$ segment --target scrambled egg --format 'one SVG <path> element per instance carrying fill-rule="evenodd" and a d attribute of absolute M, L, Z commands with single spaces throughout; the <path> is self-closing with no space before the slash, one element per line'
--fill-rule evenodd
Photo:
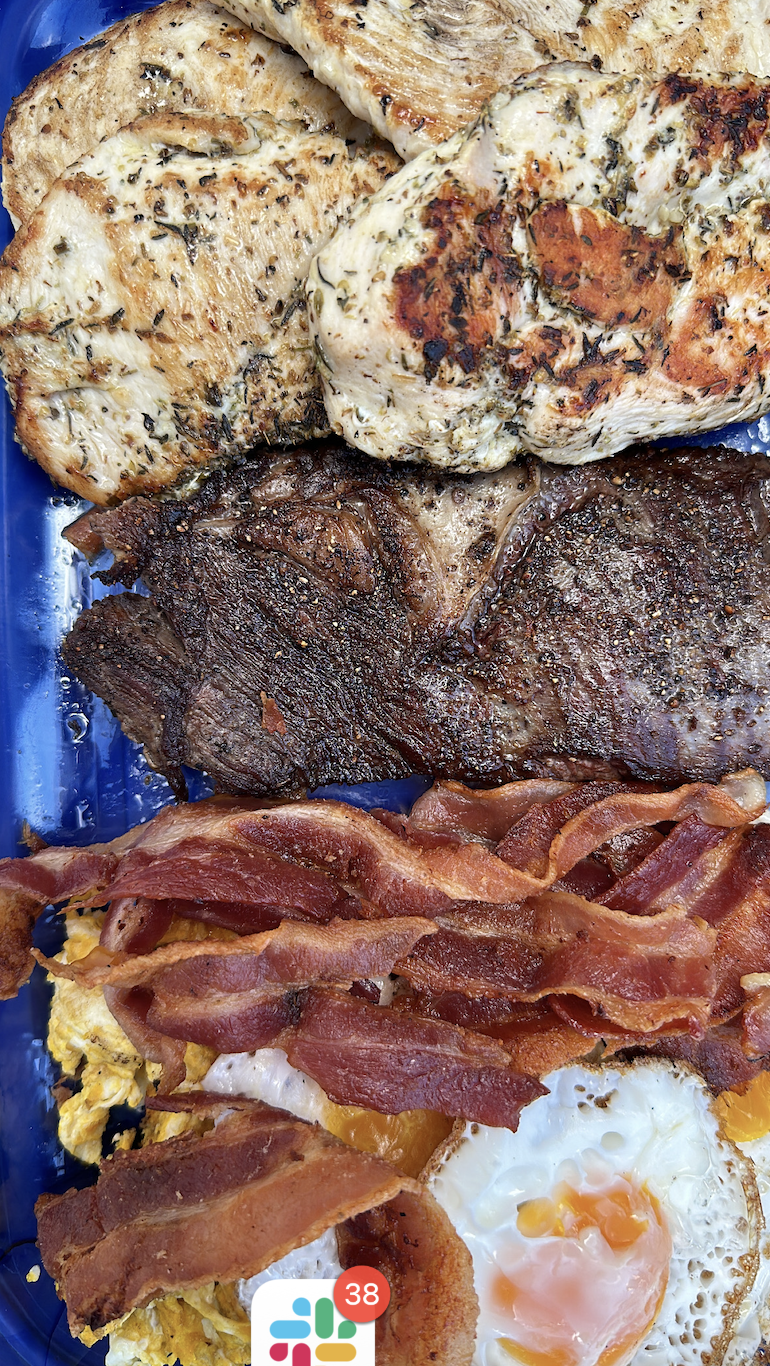
<path fill-rule="evenodd" d="M 101 988 L 89 989 L 63 979 L 55 979 L 49 1024 L 48 1049 L 67 1077 L 79 1075 L 82 1089 L 61 1104 L 59 1114 L 59 1139 L 65 1149 L 86 1163 L 97 1163 L 102 1156 L 102 1139 L 111 1106 L 122 1104 L 137 1107 L 143 1103 L 147 1081 L 159 1073 L 158 1066 L 147 1064 L 128 1039 L 107 1008 Z M 79 915 L 75 912 L 66 916 L 67 940 L 59 958 L 65 962 L 73 962 L 86 956 L 98 943 L 104 916 L 101 911 Z M 135 1131 L 127 1130 L 118 1140 L 119 1146 L 130 1147 Z"/>
<path fill-rule="evenodd" d="M 244 1366 L 251 1361 L 249 1318 L 239 1301 L 234 1286 L 214 1284 L 195 1291 L 186 1291 L 178 1295 L 168 1295 L 146 1308 L 131 1312 L 111 1334 L 106 1366 L 174 1366 L 178 1358 L 186 1366 Z"/>
<path fill-rule="evenodd" d="M 84 1162 L 97 1163 L 101 1159 L 103 1135 L 111 1107 L 122 1104 L 137 1108 L 143 1104 L 148 1082 L 157 1082 L 161 1065 L 144 1061 L 107 1008 L 101 987 L 90 988 L 62 979 L 55 979 L 47 1042 L 50 1053 L 61 1066 L 65 1076 L 79 1078 L 82 1089 L 61 1104 L 59 1112 L 59 1139 L 65 1149 Z M 98 912 L 69 912 L 66 917 L 67 941 L 58 959 L 69 963 L 83 958 L 97 946 L 105 914 Z M 148 1115 L 143 1124 L 143 1142 L 162 1141 L 192 1128 L 199 1132 L 206 1122 L 183 1114 L 164 1114 L 159 1112 Z M 213 1050 L 188 1043 L 186 1050 L 186 1079 L 180 1090 L 198 1084 L 217 1055 Z M 166 938 L 193 940 L 209 937 L 232 938 L 231 932 L 213 930 L 198 922 L 175 920 Z M 127 1129 L 116 1140 L 115 1147 L 131 1148 L 137 1130 Z"/>
<path fill-rule="evenodd" d="M 67 1077 L 79 1077 L 82 1089 L 59 1106 L 59 1138 L 64 1148 L 84 1162 L 96 1163 L 101 1159 L 103 1135 L 112 1105 L 142 1106 L 148 1082 L 159 1079 L 160 1065 L 145 1062 L 110 1013 L 100 987 L 89 989 L 63 979 L 55 979 L 47 1046 Z M 165 1297 L 144 1308 L 133 1311 L 111 1329 L 108 1366 L 172 1366 L 179 1359 L 187 1366 L 243 1366 L 250 1361 L 250 1323 L 233 1286 L 213 1283 L 203 1288 Z M 104 917 L 103 912 L 68 913 L 66 917 L 67 940 L 59 958 L 69 963 L 85 957 L 98 944 Z M 141 1143 L 160 1142 L 189 1130 L 203 1131 L 212 1121 L 180 1113 L 149 1112 L 141 1125 Z M 209 1048 L 188 1044 L 185 1052 L 186 1078 L 180 1090 L 196 1085 L 206 1073 L 217 1054 Z M 168 937 L 183 939 L 233 936 L 190 921 L 175 921 Z M 115 1147 L 131 1148 L 137 1135 L 133 1127 L 118 1136 Z M 90 1347 L 98 1338 L 86 1329 L 81 1338 Z"/>

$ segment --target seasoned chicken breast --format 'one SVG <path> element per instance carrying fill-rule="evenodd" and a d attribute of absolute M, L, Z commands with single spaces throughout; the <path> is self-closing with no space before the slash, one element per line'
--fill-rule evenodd
<path fill-rule="evenodd" d="M 289 441 L 328 428 L 306 322 L 303 287 L 309 263 L 357 198 L 378 188 L 397 162 L 391 151 L 352 149 L 333 132 L 309 132 L 302 123 L 278 123 L 265 114 L 245 117 L 175 113 L 150 115 L 103 142 L 57 181 L 0 261 L 0 344 L 3 370 L 14 405 L 19 441 L 59 483 L 100 504 L 139 490 L 156 491 L 220 456 L 233 455 L 265 440 Z"/>
<path fill-rule="evenodd" d="M 169 0 L 158 6 L 117 23 L 93 41 L 67 54 L 37 77 L 12 103 L 3 134 L 3 201 L 17 223 L 26 221 L 63 170 L 95 147 L 98 142 L 144 114 L 157 111 L 201 109 L 239 115 L 263 109 L 278 119 L 301 119 L 312 128 L 334 128 L 343 136 L 361 136 L 360 126 L 332 92 L 315 80 L 303 62 L 206 0 Z"/>
<path fill-rule="evenodd" d="M 474 120 L 486 100 L 521 74 L 551 60 L 584 60 L 611 72 L 728 71 L 770 75 L 770 0 L 638 0 L 631 6 L 611 0 L 551 0 L 547 5 L 531 0 L 419 0 L 411 5 L 385 0 L 295 0 L 285 5 L 272 0 L 232 0 L 233 11 L 262 31 L 290 43 L 320 79 L 337 90 L 349 108 L 371 122 L 408 159 Z"/>
<path fill-rule="evenodd" d="M 583 65 L 556 64 L 521 78 L 510 92 L 497 95 L 480 122 L 411 162 L 349 220 L 320 253 L 308 280 L 312 320 L 331 424 L 353 445 L 380 458 L 423 460 L 459 470 L 496 469 L 524 450 L 557 462 L 580 463 L 612 454 L 639 438 L 687 433 L 754 418 L 770 409 L 770 86 L 748 77 L 607 77 Z"/>

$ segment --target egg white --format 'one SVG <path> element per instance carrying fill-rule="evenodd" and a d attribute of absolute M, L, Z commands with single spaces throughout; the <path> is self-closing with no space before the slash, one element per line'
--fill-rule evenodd
<path fill-rule="evenodd" d="M 304 1120 L 324 1126 L 329 1103 L 327 1095 L 317 1083 L 290 1064 L 285 1052 L 279 1048 L 264 1048 L 251 1053 L 222 1054 L 212 1064 L 202 1082 L 203 1089 L 214 1093 L 249 1097 L 286 1111 Z"/>
<path fill-rule="evenodd" d="M 754 1360 L 762 1343 L 770 1343 L 770 1132 L 755 1140 L 735 1143 L 740 1151 L 753 1163 L 761 1204 L 764 1226 L 760 1236 L 760 1260 L 755 1282 L 744 1298 L 735 1331 L 724 1358 L 724 1366 L 746 1366 Z"/>
<path fill-rule="evenodd" d="M 468 1124 L 433 1162 L 428 1184 L 471 1251 L 480 1309 L 474 1366 L 512 1366 L 512 1357 L 498 1345 L 502 1334 L 490 1292 L 499 1257 L 508 1255 L 511 1244 L 527 1245 L 517 1228 L 517 1210 L 525 1201 L 551 1195 L 560 1181 L 598 1186 L 620 1175 L 630 1176 L 658 1199 L 672 1239 L 668 1280 L 659 1313 L 647 1335 L 621 1366 L 719 1366 L 756 1275 L 762 1215 L 752 1163 L 721 1134 L 710 1093 L 701 1077 L 685 1066 L 650 1059 L 625 1067 L 572 1065 L 543 1078 L 550 1093 L 523 1110 L 518 1132 Z"/>

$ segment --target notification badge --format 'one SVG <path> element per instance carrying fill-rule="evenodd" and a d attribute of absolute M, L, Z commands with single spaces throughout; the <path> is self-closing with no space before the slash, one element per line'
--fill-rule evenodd
<path fill-rule="evenodd" d="M 314 1366 L 318 1363 L 352 1363 L 356 1366 L 375 1366 L 375 1340 L 374 1319 L 355 1320 L 351 1314 L 341 1312 L 335 1300 L 335 1288 L 340 1282 L 333 1279 L 275 1279 L 264 1283 L 256 1290 L 251 1309 L 252 1349 L 252 1366 L 269 1366 L 282 1362 L 289 1366 Z M 357 1268 L 366 1274 L 366 1282 L 371 1285 L 378 1274 L 369 1268 Z M 367 1314 L 373 1306 L 365 1305 Z"/>
<path fill-rule="evenodd" d="M 351 1268 L 340 1276 L 334 1284 L 334 1302 L 339 1312 L 358 1325 L 373 1322 L 382 1315 L 387 1308 L 390 1301 L 391 1293 L 389 1283 L 383 1274 L 368 1266 L 362 1265 Z"/>

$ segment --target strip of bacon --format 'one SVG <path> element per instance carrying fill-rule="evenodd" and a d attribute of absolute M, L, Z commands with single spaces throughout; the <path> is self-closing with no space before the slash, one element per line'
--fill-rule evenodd
<path fill-rule="evenodd" d="M 405 917 L 394 920 L 333 922 L 323 927 L 285 920 L 276 930 L 231 941 L 176 942 L 147 954 L 110 962 L 101 946 L 83 959 L 67 965 L 34 951 L 37 959 L 55 976 L 77 982 L 86 987 L 104 986 L 107 1003 L 130 1039 L 146 1058 L 164 1064 L 163 1090 L 171 1089 L 184 1075 L 182 1050 L 174 1039 L 212 1046 L 222 1053 L 252 1050 L 273 1043 L 299 1019 L 298 990 L 310 983 L 350 984 L 357 979 L 388 975 L 397 959 L 409 951 L 422 936 L 436 932 L 432 921 Z"/>
<path fill-rule="evenodd" d="M 716 985 L 712 1016 L 715 1023 L 726 1020 L 740 1011 L 745 999 L 740 980 L 747 974 L 770 972 L 770 828 L 764 823 L 747 830 L 731 861 L 694 908 L 718 928 L 715 958 Z"/>
<path fill-rule="evenodd" d="M 277 927 L 287 914 L 299 917 L 298 910 L 236 902 L 216 902 L 208 900 L 183 900 L 179 898 L 156 900 L 144 897 L 115 899 L 110 905 L 105 918 L 99 942 L 107 950 L 134 953 L 146 953 L 156 946 L 170 928 L 175 918 L 198 921 L 226 929 L 240 935 L 254 934 Z"/>
<path fill-rule="evenodd" d="M 494 1040 L 436 1020 L 432 1021 L 370 1004 L 340 992 L 315 988 L 309 992 L 298 1023 L 281 1041 L 292 1064 L 315 1079 L 333 1100 L 343 1104 L 355 1104 L 392 1114 L 408 1109 L 425 1109 L 486 1124 L 516 1129 L 521 1108 L 547 1091 L 536 1079 L 516 1071 L 509 1053 Z"/>
<path fill-rule="evenodd" d="M 148 952 L 155 947 L 171 925 L 174 914 L 171 901 L 154 901 L 147 898 L 116 898 L 110 905 L 105 916 L 100 937 L 100 946 L 111 952 L 122 952 L 143 953 Z"/>
<path fill-rule="evenodd" d="M 740 1021 L 732 1021 L 726 1024 L 714 1026 L 700 1040 L 684 1034 L 656 1039 L 652 1045 L 641 1048 L 631 1045 L 624 1050 L 624 1057 L 630 1060 L 638 1056 L 655 1056 L 688 1062 L 700 1072 L 714 1092 L 735 1088 L 749 1082 L 763 1070 L 763 1062 L 749 1059 L 743 1047 Z"/>
<path fill-rule="evenodd" d="M 178 979 L 179 991 L 156 995 L 141 987 L 122 992 L 119 1022 L 141 1052 L 148 1027 L 154 1060 L 158 1060 L 158 1037 L 170 1046 L 175 1039 L 211 1046 L 222 1052 L 242 1052 L 268 1046 L 281 1046 L 295 1066 L 313 1077 L 335 1101 L 392 1114 L 411 1109 L 430 1109 L 446 1115 L 516 1129 L 521 1107 L 545 1092 L 538 1082 L 517 1067 L 510 1052 L 495 1040 L 448 1023 L 375 1005 L 343 991 L 317 987 L 300 990 L 270 984 L 240 993 L 204 992 L 194 994 Z M 160 1090 L 166 1092 L 179 1082 L 176 1070 L 173 1082 L 164 1075 Z M 169 1061 L 173 1067 L 177 1060 L 172 1050 Z"/>
<path fill-rule="evenodd" d="M 471 998 L 460 993 L 433 993 L 409 989 L 400 993 L 393 1002 L 394 1011 L 406 1011 L 434 1019 L 439 1019 L 491 1037 L 502 1043 L 517 1070 L 540 1077 L 589 1053 L 602 1036 L 605 1023 L 593 1017 L 591 1030 L 584 1029 L 582 1017 L 579 1028 L 553 1008 L 555 998 L 529 1003 L 515 1003 L 500 999 Z M 582 1001 L 577 1003 L 590 1014 L 590 1008 Z M 639 1042 L 635 1037 L 628 1042 Z"/>
<path fill-rule="evenodd" d="M 449 831 L 467 837 L 477 836 L 497 844 L 508 832 L 534 805 L 547 803 L 575 789 L 578 784 L 548 779 L 536 779 L 510 783 L 491 789 L 471 789 L 457 781 L 438 781 L 415 802 L 410 815 L 410 823 L 418 828 L 445 833 Z"/>
<path fill-rule="evenodd" d="M 275 930 L 231 940 L 211 940 L 169 943 L 145 955 L 107 955 L 100 946 L 85 958 L 65 964 L 35 951 L 35 958 L 55 976 L 78 982 L 83 986 L 162 987 L 170 994 L 197 996 L 210 992 L 230 994 L 247 992 L 266 985 L 304 985 L 315 982 L 350 983 L 359 978 L 387 975 L 398 958 L 408 953 L 421 937 L 437 932 L 433 922 L 417 917 L 392 920 L 369 921 L 334 921 L 324 927 L 285 919 Z"/>
<path fill-rule="evenodd" d="M 496 933 L 467 912 L 452 917 L 456 928 L 440 928 L 437 934 L 418 943 L 396 969 L 416 987 L 433 993 L 463 991 L 466 995 L 532 1002 L 555 993 L 579 997 L 592 1003 L 600 1016 L 633 1032 L 655 1031 L 673 1020 L 687 1020 L 687 1028 L 700 1033 L 708 1024 L 714 988 L 712 964 L 717 931 L 688 917 L 686 912 L 677 908 L 647 917 L 632 917 L 569 894 L 550 891 L 495 916 Z"/>
<path fill-rule="evenodd" d="M 498 846 L 497 852 L 504 860 L 537 876 L 544 876 L 548 869 L 550 847 L 557 834 L 571 820 L 581 812 L 610 798 L 618 798 L 627 793 L 657 793 L 660 788 L 644 783 L 629 784 L 590 782 L 580 784 L 553 800 L 535 804 L 507 832 Z"/>
<path fill-rule="evenodd" d="M 744 837 L 744 829 L 728 829 L 706 824 L 693 814 L 679 824 L 658 847 L 636 869 L 617 881 L 611 889 L 597 898 L 606 905 L 632 914 L 647 915 L 662 907 L 676 904 L 692 909 L 701 901 L 705 901 L 705 895 L 722 871 L 731 861 Z M 704 919 L 703 912 L 699 905 L 698 912 Z"/>
<path fill-rule="evenodd" d="M 752 973 L 741 977 L 741 986 L 747 997 L 747 1003 L 743 1011 L 743 1024 L 742 1045 L 748 1057 L 757 1058 L 770 1055 L 770 973 Z"/>
<path fill-rule="evenodd" d="M 41 1196 L 36 1205 L 39 1244 L 43 1261 L 67 1306 L 69 1325 L 74 1336 L 87 1327 L 97 1332 L 132 1309 L 175 1290 L 252 1276 L 296 1247 L 310 1242 L 329 1228 L 416 1186 L 381 1159 L 349 1147 L 320 1128 L 254 1102 L 236 1107 L 228 1098 L 229 1114 L 223 1114 L 214 1130 L 201 1136 L 190 1134 L 130 1152 L 119 1152 L 102 1164 L 97 1185 L 80 1191 Z M 208 1097 L 208 1108 L 222 1112 L 222 1103 Z"/>
<path fill-rule="evenodd" d="M 340 1260 L 343 1270 L 360 1265 L 374 1267 L 384 1274 L 391 1288 L 391 1302 L 385 1314 L 376 1321 L 375 1353 L 378 1366 L 469 1366 L 473 1357 L 478 1304 L 473 1282 L 472 1260 L 468 1249 L 456 1233 L 448 1217 L 428 1191 L 403 1190 L 393 1201 L 348 1220 L 337 1231 Z"/>
<path fill-rule="evenodd" d="M 103 990 L 106 1004 L 130 1041 L 145 1060 L 160 1064 L 162 1068 L 160 1089 L 167 1092 L 175 1089 L 186 1077 L 185 1053 L 186 1048 L 184 1039 L 172 1037 L 153 1028 L 148 1018 L 154 999 L 152 992 L 140 988 L 136 989 L 105 986 Z"/>
<path fill-rule="evenodd" d="M 475 840 L 427 848 L 413 845 L 368 814 L 338 802 L 300 802 L 265 808 L 256 803 L 216 798 L 163 811 L 151 821 L 110 844 L 79 850 L 46 849 L 26 859 L 0 861 L 0 928 L 9 932 L 0 938 L 0 982 L 6 995 L 13 994 L 29 968 L 29 917 L 36 908 L 69 897 L 74 905 L 94 905 L 125 897 L 220 901 L 294 909 L 311 919 L 327 921 L 334 916 L 437 915 L 460 902 L 515 903 L 546 889 L 607 841 L 643 825 L 682 820 L 693 812 L 709 825 L 740 826 L 764 810 L 764 783 L 749 769 L 716 785 L 690 784 L 670 793 L 618 792 L 576 814 L 553 839 L 542 877 L 517 868 Z"/>

